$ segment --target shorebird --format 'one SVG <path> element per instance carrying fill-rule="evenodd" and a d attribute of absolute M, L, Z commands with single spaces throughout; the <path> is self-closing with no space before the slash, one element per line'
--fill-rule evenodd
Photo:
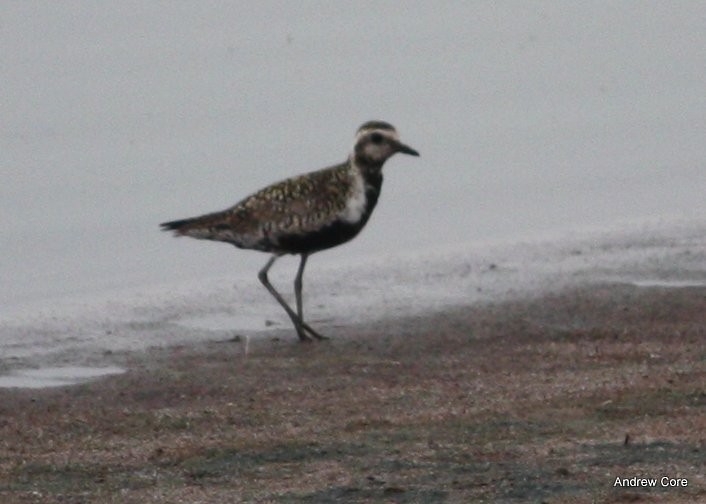
<path fill-rule="evenodd" d="M 354 147 L 347 160 L 340 164 L 284 180 L 261 189 L 228 209 L 191 218 L 166 222 L 160 225 L 163 231 L 173 231 L 175 235 L 229 243 L 239 248 L 256 250 L 271 253 L 271 257 L 258 274 L 258 278 L 289 316 L 301 341 L 325 338 L 304 321 L 302 291 L 304 269 L 310 254 L 345 243 L 355 237 L 366 224 L 378 200 L 383 179 L 382 168 L 386 160 L 398 152 L 419 157 L 418 151 L 402 143 L 394 127 L 384 121 L 369 121 L 357 130 Z M 268 272 L 277 258 L 287 254 L 300 255 L 300 261 L 294 284 L 296 313 L 268 280 Z"/>

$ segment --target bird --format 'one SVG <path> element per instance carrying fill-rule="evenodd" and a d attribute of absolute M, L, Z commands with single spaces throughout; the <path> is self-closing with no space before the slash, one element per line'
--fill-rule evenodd
<path fill-rule="evenodd" d="M 386 160 L 397 153 L 419 156 L 417 151 L 401 142 L 396 129 L 387 122 L 377 120 L 366 122 L 357 129 L 353 150 L 343 163 L 289 178 L 263 188 L 225 210 L 160 224 L 162 231 L 172 231 L 174 235 L 229 243 L 240 249 L 248 249 L 270 253 L 271 257 L 257 275 L 259 280 L 286 312 L 301 342 L 328 339 L 304 321 L 302 292 L 304 270 L 310 255 L 348 242 L 356 236 L 367 223 L 378 201 L 383 180 L 382 168 Z M 268 280 L 268 272 L 278 258 L 288 254 L 301 256 L 294 284 L 296 312 Z"/>

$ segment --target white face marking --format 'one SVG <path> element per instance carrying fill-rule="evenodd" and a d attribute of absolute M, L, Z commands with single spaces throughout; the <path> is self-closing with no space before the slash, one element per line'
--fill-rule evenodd
<path fill-rule="evenodd" d="M 365 184 L 362 175 L 358 169 L 354 169 L 350 171 L 353 178 L 352 191 L 348 196 L 346 203 L 346 206 L 340 216 L 341 219 L 350 223 L 355 223 L 360 220 L 365 210 L 367 202 L 365 191 Z"/>
<path fill-rule="evenodd" d="M 385 141 L 379 144 L 372 143 L 367 137 L 372 133 L 377 133 L 390 140 L 394 143 L 399 142 L 399 135 L 395 130 L 379 129 L 365 129 L 356 134 L 353 152 L 356 152 L 356 148 L 362 141 L 364 145 L 364 151 L 367 157 L 371 159 L 384 162 L 385 160 L 394 154 L 394 150 L 392 150 L 388 141 Z"/>
<path fill-rule="evenodd" d="M 399 135 L 396 130 L 382 129 L 366 129 L 357 133 L 355 140 L 355 145 L 359 142 L 362 137 L 374 131 L 379 133 L 384 136 L 392 139 L 396 141 L 400 141 Z"/>

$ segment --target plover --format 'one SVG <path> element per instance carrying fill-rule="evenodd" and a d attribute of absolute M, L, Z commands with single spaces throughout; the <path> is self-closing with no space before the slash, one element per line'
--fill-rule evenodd
<path fill-rule="evenodd" d="M 229 243 L 243 249 L 251 249 L 271 253 L 271 257 L 259 273 L 258 278 L 286 312 L 292 322 L 301 341 L 325 338 L 303 321 L 302 278 L 309 255 L 344 243 L 355 237 L 366 224 L 378 200 L 383 179 L 382 168 L 385 161 L 397 152 L 419 157 L 419 152 L 401 142 L 394 126 L 382 121 L 370 121 L 362 125 L 356 133 L 353 151 L 344 163 L 284 180 L 264 188 L 225 210 L 196 217 L 162 223 L 161 230 L 174 231 L 175 235 Z M 294 283 L 296 313 L 268 281 L 268 272 L 278 257 L 287 254 L 300 254 L 300 262 Z"/>

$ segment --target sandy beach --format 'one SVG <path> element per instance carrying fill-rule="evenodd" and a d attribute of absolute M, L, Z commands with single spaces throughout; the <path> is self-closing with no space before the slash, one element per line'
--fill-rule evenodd
<path fill-rule="evenodd" d="M 329 342 L 299 345 L 290 329 L 277 329 L 245 346 L 245 338 L 110 355 L 111 361 L 127 368 L 126 373 L 74 386 L 42 389 L 0 389 L 0 500 L 5 503 L 175 502 L 654 502 L 687 503 L 706 498 L 706 287 L 697 286 L 668 287 L 602 283 L 508 301 L 451 307 L 437 313 L 338 327 Z M 647 486 L 616 486 L 616 478 L 628 484 L 644 477 Z"/>

